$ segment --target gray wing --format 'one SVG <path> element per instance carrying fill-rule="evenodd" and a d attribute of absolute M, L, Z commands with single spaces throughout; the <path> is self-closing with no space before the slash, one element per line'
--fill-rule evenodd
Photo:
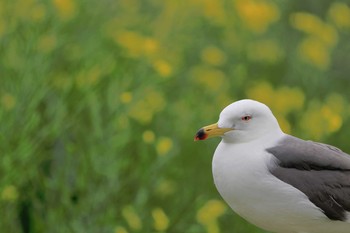
<path fill-rule="evenodd" d="M 269 168 L 271 173 L 279 179 L 293 186 L 303 192 L 316 206 L 320 208 L 329 219 L 346 221 L 346 211 L 350 211 L 350 156 L 339 149 L 325 144 L 302 140 L 291 136 L 286 136 L 275 146 L 266 150 L 276 158 L 276 163 Z"/>

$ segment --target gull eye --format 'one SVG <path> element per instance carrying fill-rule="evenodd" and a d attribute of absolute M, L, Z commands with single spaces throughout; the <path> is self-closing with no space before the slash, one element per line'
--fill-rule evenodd
<path fill-rule="evenodd" d="M 251 120 L 252 117 L 250 115 L 246 115 L 242 117 L 241 120 L 243 121 L 247 121 Z"/>

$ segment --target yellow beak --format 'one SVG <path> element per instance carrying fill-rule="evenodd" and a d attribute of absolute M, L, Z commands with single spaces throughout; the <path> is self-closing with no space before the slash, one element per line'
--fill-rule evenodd
<path fill-rule="evenodd" d="M 217 123 L 211 125 L 209 125 L 199 129 L 194 138 L 195 141 L 208 139 L 209 138 L 218 136 L 222 136 L 227 132 L 233 130 L 233 128 L 219 128 Z"/>

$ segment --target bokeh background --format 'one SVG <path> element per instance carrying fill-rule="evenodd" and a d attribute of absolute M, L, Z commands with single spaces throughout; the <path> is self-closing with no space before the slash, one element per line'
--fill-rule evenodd
<path fill-rule="evenodd" d="M 219 139 L 214 139 L 203 142 L 193 142 L 193 137 L 198 128 L 216 121 L 223 107 L 238 99 L 249 98 L 260 100 L 271 107 L 285 132 L 304 138 L 331 143 L 350 153 L 349 87 L 350 81 L 350 1 L 286 0 L 138 0 L 1 0 L 0 8 L 0 232 L 95 232 L 118 233 L 157 232 L 260 233 L 265 232 L 246 222 L 229 209 L 215 189 L 211 174 L 211 158 Z"/>

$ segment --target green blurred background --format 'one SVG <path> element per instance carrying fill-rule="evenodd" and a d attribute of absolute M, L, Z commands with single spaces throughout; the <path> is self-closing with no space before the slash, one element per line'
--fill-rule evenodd
<path fill-rule="evenodd" d="M 304 138 L 331 143 L 350 153 L 349 87 L 350 81 L 350 1 L 256 0 L 115 0 L 51 0 L 1 0 L 0 5 L 0 153 L 0 232 L 103 232 L 110 233 L 158 232 L 259 233 L 264 232 L 243 220 L 227 207 L 215 189 L 211 174 L 211 158 L 219 139 L 193 143 L 193 136 L 199 127 L 216 122 L 223 107 L 238 99 L 249 98 L 260 100 L 271 107 L 285 132 Z"/>

